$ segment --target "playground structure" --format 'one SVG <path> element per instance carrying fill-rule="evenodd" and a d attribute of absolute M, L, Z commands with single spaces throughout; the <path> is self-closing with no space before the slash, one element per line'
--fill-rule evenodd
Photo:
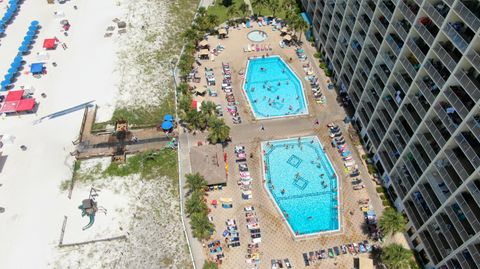
<path fill-rule="evenodd" d="M 83 211 L 82 212 L 81 214 L 83 218 L 86 214 L 89 218 L 89 223 L 81 229 L 85 230 L 89 228 L 94 224 L 95 220 L 95 216 L 98 211 L 102 211 L 105 215 L 107 214 L 107 210 L 101 206 L 99 207 L 96 202 L 95 198 L 99 196 L 97 192 L 98 190 L 92 187 L 90 190 L 89 198 L 83 200 L 81 205 L 78 208 Z"/>

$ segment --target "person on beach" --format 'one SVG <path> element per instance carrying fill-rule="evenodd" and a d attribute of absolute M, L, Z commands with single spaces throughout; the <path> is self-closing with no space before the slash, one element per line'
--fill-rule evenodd
<path fill-rule="evenodd" d="M 263 131 L 265 130 L 264 125 L 262 123 L 261 126 L 260 130 Z"/>
<path fill-rule="evenodd" d="M 319 120 L 317 118 L 314 123 L 314 125 L 319 125 Z"/>

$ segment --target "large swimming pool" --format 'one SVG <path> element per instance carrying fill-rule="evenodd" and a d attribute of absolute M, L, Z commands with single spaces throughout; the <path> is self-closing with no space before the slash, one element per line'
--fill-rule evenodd
<path fill-rule="evenodd" d="M 340 227 L 338 205 L 338 182 L 336 174 L 317 137 L 311 136 L 291 139 L 262 142 L 262 149 L 264 164 L 264 175 L 266 188 L 274 200 L 278 209 L 289 224 L 292 233 L 298 236 L 310 235 L 323 232 L 338 231 Z"/>
<path fill-rule="evenodd" d="M 262 119 L 308 114 L 308 109 L 301 81 L 284 61 L 278 56 L 273 56 L 262 58 L 253 58 L 248 61 L 246 73 L 246 77 L 243 88 L 252 109 L 255 118 Z"/>

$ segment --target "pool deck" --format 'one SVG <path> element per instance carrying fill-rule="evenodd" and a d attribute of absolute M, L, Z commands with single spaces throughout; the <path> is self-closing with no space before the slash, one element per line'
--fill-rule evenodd
<path fill-rule="evenodd" d="M 243 80 L 237 72 L 245 68 L 249 56 L 261 56 L 263 52 L 243 52 L 243 47 L 252 42 L 247 39 L 246 34 L 253 29 L 260 29 L 269 34 L 265 44 L 272 44 L 273 51 L 267 52 L 271 55 L 279 55 L 284 59 L 294 59 L 289 65 L 299 78 L 303 78 L 302 62 L 296 57 L 294 47 L 280 48 L 278 44 L 281 39 L 279 31 L 272 31 L 270 26 L 261 28 L 254 24 L 254 28 L 237 30 L 232 28 L 227 39 L 219 40 L 215 37 L 209 37 L 209 43 L 213 45 L 221 44 L 225 46 L 225 50 L 215 57 L 215 61 L 202 61 L 200 69 L 201 83 L 193 84 L 200 88 L 206 84 L 203 71 L 204 67 L 213 68 L 216 76 L 218 97 L 195 97 L 199 101 L 207 99 L 226 107 L 225 96 L 220 87 L 222 79 L 222 62 L 229 62 L 232 70 L 233 90 L 236 99 L 239 103 L 239 113 L 243 122 L 237 125 L 233 124 L 230 115 L 224 110 L 224 119 L 231 128 L 232 143 L 224 149 L 228 156 L 229 174 L 226 187 L 221 191 L 208 192 L 208 200 L 224 198 L 233 198 L 233 208 L 227 209 L 219 207 L 213 208 L 211 213 L 216 230 L 212 238 L 223 241 L 222 233 L 226 226 L 225 221 L 229 218 L 235 219 L 239 229 L 241 246 L 236 248 L 225 248 L 225 258 L 220 268 L 237 269 L 247 268 L 245 257 L 250 240 L 246 225 L 243 207 L 254 205 L 260 223 L 262 238 L 260 245 L 261 261 L 259 268 L 271 268 L 270 260 L 288 258 L 294 268 L 352 268 L 354 256 L 350 254 L 320 261 L 308 267 L 304 266 L 302 253 L 324 249 L 353 242 L 358 242 L 367 238 L 363 229 L 364 218 L 357 204 L 358 199 L 369 198 L 378 216 L 383 209 L 381 201 L 375 191 L 376 184 L 370 180 L 366 168 L 362 165 L 358 165 L 366 188 L 355 192 L 351 187 L 350 180 L 343 172 L 343 163 L 338 153 L 330 145 L 326 123 L 333 122 L 339 124 L 356 163 L 361 164 L 362 160 L 354 147 L 347 130 L 350 126 L 343 123 L 345 112 L 336 102 L 336 92 L 326 88 L 326 78 L 313 57 L 314 49 L 306 42 L 303 47 L 308 58 L 313 64 L 314 73 L 320 78 L 323 93 L 327 99 L 327 104 L 316 104 L 309 86 L 305 87 L 305 94 L 308 101 L 308 115 L 257 121 L 254 117 L 242 91 Z M 266 190 L 262 185 L 263 174 L 262 170 L 261 141 L 282 139 L 312 135 L 317 136 L 325 148 L 327 156 L 331 161 L 339 177 L 341 232 L 303 240 L 294 239 Z M 247 155 L 254 154 L 247 161 L 250 173 L 253 179 L 252 186 L 253 200 L 242 200 L 240 188 L 236 185 L 239 178 L 238 167 L 235 162 L 233 146 L 239 144 L 245 145 Z M 182 133 L 180 137 L 181 148 L 206 140 L 207 132 L 194 135 Z M 181 162 L 182 171 L 191 171 L 188 162 Z M 189 153 L 185 147 L 180 153 L 179 160 L 185 160 L 184 155 Z M 316 118 L 320 124 L 314 125 Z M 262 124 L 265 130 L 259 130 Z"/>

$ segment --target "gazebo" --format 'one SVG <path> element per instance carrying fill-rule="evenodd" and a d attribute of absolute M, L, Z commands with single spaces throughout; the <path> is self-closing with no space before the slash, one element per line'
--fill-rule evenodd
<path fill-rule="evenodd" d="M 285 35 L 283 38 L 283 40 L 287 42 L 287 43 L 291 42 L 292 38 L 290 35 Z"/>
<path fill-rule="evenodd" d="M 0 113 L 31 112 L 35 107 L 36 103 L 34 98 L 22 99 L 24 94 L 24 90 L 18 90 L 16 91 L 12 91 L 8 92 L 8 93 L 3 104 L 3 105 L 0 110 Z"/>
<path fill-rule="evenodd" d="M 201 50 L 200 50 L 199 54 L 199 58 L 202 59 L 207 59 L 207 60 L 209 59 L 209 55 L 210 53 L 208 49 L 203 49 Z"/>
<path fill-rule="evenodd" d="M 219 32 L 219 39 L 227 38 L 228 37 L 227 34 L 228 34 L 225 28 L 220 28 L 218 32 Z"/>
<path fill-rule="evenodd" d="M 42 74 L 44 71 L 44 63 L 32 63 L 30 68 L 30 72 L 34 75 L 38 74 Z"/>
<path fill-rule="evenodd" d="M 198 48 L 201 49 L 209 49 L 209 44 L 207 40 L 203 40 L 198 43 Z"/>

